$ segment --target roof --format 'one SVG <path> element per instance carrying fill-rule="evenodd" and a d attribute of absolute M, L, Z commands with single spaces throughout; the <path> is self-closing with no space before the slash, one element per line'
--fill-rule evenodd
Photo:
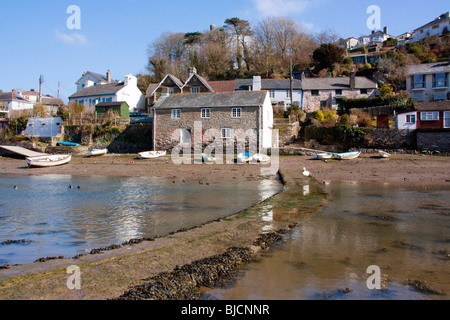
<path fill-rule="evenodd" d="M 69 99 L 93 96 L 106 95 L 116 94 L 119 91 L 124 88 L 124 82 L 116 82 L 118 83 L 113 83 L 101 85 L 92 86 L 84 88 L 69 97 Z"/>
<path fill-rule="evenodd" d="M 108 82 L 108 80 L 106 76 L 107 75 L 104 75 L 89 71 L 87 71 L 87 72 L 83 74 L 83 76 L 75 83 L 77 83 L 85 76 L 89 74 L 98 79 L 101 81 Z"/>
<path fill-rule="evenodd" d="M 450 111 L 450 101 L 437 101 L 435 102 L 418 102 L 414 103 L 414 106 L 417 111 Z"/>
<path fill-rule="evenodd" d="M 127 104 L 127 105 L 129 104 L 125 101 L 119 101 L 115 102 L 102 102 L 97 104 L 96 107 L 105 107 L 118 106 L 122 106 L 123 104 Z"/>
<path fill-rule="evenodd" d="M 448 12 L 441 15 L 441 16 L 430 22 L 414 30 L 415 31 L 417 31 L 423 28 L 426 28 L 435 25 L 437 23 L 441 23 L 445 21 L 449 20 L 450 16 L 450 12 Z"/>
<path fill-rule="evenodd" d="M 158 83 L 150 83 L 148 87 L 146 93 L 146 97 L 151 97 L 158 88 L 159 88 L 160 84 Z"/>
<path fill-rule="evenodd" d="M 346 89 L 350 88 L 350 77 L 336 77 L 334 78 L 309 78 L 303 79 L 303 90 L 327 90 Z M 356 84 L 355 89 L 374 89 L 378 88 L 377 83 L 365 77 L 356 77 Z"/>
<path fill-rule="evenodd" d="M 261 79 L 261 90 L 290 90 L 290 79 Z M 240 91 L 244 90 L 247 91 L 250 86 L 253 86 L 253 79 L 247 79 L 245 80 L 236 80 L 235 90 Z M 293 79 L 293 90 L 302 90 L 302 81 L 298 79 Z"/>
<path fill-rule="evenodd" d="M 199 108 L 230 107 L 258 107 L 263 105 L 267 95 L 267 91 L 246 91 L 244 92 L 212 93 L 179 94 L 171 95 L 161 99 L 155 104 L 154 109 L 168 109 Z"/>
<path fill-rule="evenodd" d="M 214 91 L 215 92 L 231 92 L 235 91 L 236 81 L 234 80 L 231 80 L 227 81 L 210 81 L 208 82 L 210 86 Z"/>
<path fill-rule="evenodd" d="M 6 93 L 0 93 L 0 101 L 11 101 L 13 100 L 25 102 L 31 103 L 33 103 L 29 101 L 20 96 L 16 93 L 10 92 Z"/>
<path fill-rule="evenodd" d="M 208 81 L 196 73 L 194 73 L 186 82 L 183 88 L 190 85 L 189 84 L 189 83 L 193 77 L 197 77 L 197 78 L 210 92 L 214 92 L 213 88 L 209 85 Z"/>
<path fill-rule="evenodd" d="M 432 63 L 413 65 L 407 66 L 406 70 L 408 75 L 423 74 L 431 73 L 450 72 L 450 63 L 448 62 L 438 62 L 436 63 Z"/>

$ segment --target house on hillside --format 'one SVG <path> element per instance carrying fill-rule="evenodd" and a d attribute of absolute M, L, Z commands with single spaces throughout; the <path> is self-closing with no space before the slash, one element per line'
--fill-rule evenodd
<path fill-rule="evenodd" d="M 180 144 L 191 146 L 199 138 L 203 146 L 219 142 L 223 147 L 232 142 L 234 148 L 235 139 L 243 141 L 261 148 L 272 148 L 273 109 L 268 92 L 255 92 L 247 91 L 245 92 L 210 93 L 171 95 L 159 99 L 153 107 L 154 131 L 154 144 L 157 150 L 169 150 Z M 196 136 L 196 126 L 201 125 L 201 137 Z"/>
<path fill-rule="evenodd" d="M 15 111 L 32 110 L 34 106 L 34 103 L 27 100 L 18 92 L 14 90 L 12 92 L 4 93 L 0 93 L 0 103 L 3 107 L 3 111 L 8 113 L 9 114 L 13 111 Z"/>
<path fill-rule="evenodd" d="M 309 113 L 326 108 L 330 108 L 339 111 L 343 111 L 342 101 L 346 99 L 371 98 L 376 96 L 378 85 L 377 83 L 365 77 L 357 77 L 355 72 L 353 72 L 350 77 L 322 78 L 302 78 L 303 98 L 300 105 L 303 110 Z"/>
<path fill-rule="evenodd" d="M 110 102 L 125 101 L 129 106 L 130 112 L 145 111 L 145 96 L 142 94 L 137 85 L 137 78 L 130 74 L 126 75 L 124 81 L 98 82 L 94 82 L 92 73 L 89 72 L 84 74 L 82 78 L 77 82 L 77 86 L 81 89 L 69 97 L 69 102 L 74 102 L 84 105 L 87 110 L 94 111 L 96 104 L 103 102 Z"/>
<path fill-rule="evenodd" d="M 445 31 L 445 30 L 450 31 L 450 12 L 448 12 L 439 16 L 439 17 L 432 21 L 414 30 L 414 35 L 409 42 L 417 42 L 429 36 L 437 35 L 441 36 Z"/>
<path fill-rule="evenodd" d="M 407 73 L 406 88 L 412 98 L 420 102 L 441 101 L 445 101 L 450 100 L 450 60 L 447 62 L 441 62 L 407 66 Z"/>
<path fill-rule="evenodd" d="M 254 79 L 246 80 L 236 80 L 236 91 L 268 91 L 272 105 L 281 105 L 285 110 L 293 104 L 296 105 L 301 106 L 302 96 L 303 98 L 302 87 L 302 80 L 298 79 L 292 79 L 292 100 L 291 97 L 291 81 L 288 79 L 262 79 L 258 75 L 252 78 Z"/>
<path fill-rule="evenodd" d="M 147 106 L 152 106 L 162 97 L 166 97 L 172 94 L 179 94 L 183 92 L 183 86 L 184 86 L 183 82 L 176 77 L 168 73 L 163 80 L 158 84 L 150 84 L 147 89 L 146 94 Z"/>

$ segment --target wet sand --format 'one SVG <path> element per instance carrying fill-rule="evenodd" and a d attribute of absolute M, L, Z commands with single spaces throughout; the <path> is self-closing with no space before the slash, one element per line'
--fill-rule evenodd
<path fill-rule="evenodd" d="M 261 217 L 265 204 L 261 204 L 232 217 L 212 222 L 191 230 L 184 230 L 169 236 L 101 252 L 95 255 L 86 255 L 76 259 L 60 259 L 20 266 L 13 266 L 8 269 L 0 270 L 0 299 L 88 300 L 100 300 L 117 298 L 132 287 L 145 283 L 143 279 L 147 279 L 199 260 L 223 254 L 230 248 L 248 248 L 256 255 L 266 246 L 256 241 L 261 237 L 264 224 Z M 305 179 L 315 179 L 317 183 L 317 194 L 320 194 L 320 186 L 323 181 L 380 181 L 406 183 L 413 181 L 448 184 L 450 180 L 450 163 L 447 157 L 401 155 L 397 155 L 388 160 L 380 159 L 374 155 L 364 155 L 357 160 L 347 161 L 330 160 L 326 162 L 314 160 L 306 156 L 280 157 L 280 171 L 286 183 L 286 192 L 269 200 L 276 216 L 271 226 L 271 233 L 282 233 L 313 215 L 323 205 L 322 198 L 313 199 L 308 203 L 304 204 L 292 202 L 299 190 L 298 188 Z M 109 155 L 101 158 L 75 157 L 70 165 L 47 169 L 27 169 L 24 160 L 0 158 L 0 174 L 21 174 L 26 175 L 57 174 L 81 176 L 154 176 L 158 177 L 208 179 L 216 181 L 227 180 L 237 181 L 248 180 L 256 180 L 266 178 L 261 173 L 261 165 L 175 165 L 167 158 L 152 160 L 136 160 L 134 155 L 124 156 Z M 82 278 L 82 290 L 69 290 L 66 283 L 69 276 L 66 272 L 67 266 L 76 265 L 80 267 Z M 301 174 L 304 166 L 311 172 L 312 178 L 307 178 Z M 302 206 L 310 205 L 311 209 Z"/>

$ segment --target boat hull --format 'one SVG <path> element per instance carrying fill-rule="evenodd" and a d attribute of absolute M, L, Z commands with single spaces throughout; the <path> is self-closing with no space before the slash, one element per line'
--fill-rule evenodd
<path fill-rule="evenodd" d="M 271 161 L 271 160 L 270 156 L 263 154 L 257 154 L 252 157 L 252 160 L 263 163 L 267 163 Z"/>
<path fill-rule="evenodd" d="M 105 155 L 109 152 L 108 151 L 107 149 L 101 149 L 103 150 L 97 149 L 91 151 L 86 154 L 87 157 L 96 157 Z"/>
<path fill-rule="evenodd" d="M 343 160 L 352 160 L 358 158 L 361 154 L 361 152 L 359 151 L 357 152 L 352 152 L 336 154 L 335 155 L 338 159 Z"/>
<path fill-rule="evenodd" d="M 238 155 L 237 160 L 238 163 L 247 163 L 251 161 L 252 159 L 252 155 L 249 153 L 242 153 Z"/>
<path fill-rule="evenodd" d="M 377 152 L 379 153 L 380 157 L 385 158 L 390 158 L 391 156 L 389 153 L 382 151 Z"/>
<path fill-rule="evenodd" d="M 139 153 L 139 158 L 142 159 L 154 159 L 162 157 L 166 155 L 168 153 L 165 151 L 148 151 L 150 152 L 145 152 Z"/>
<path fill-rule="evenodd" d="M 46 156 L 32 157 L 26 158 L 26 161 L 29 167 L 52 167 L 64 165 L 70 162 L 72 158 L 72 155 L 48 155 L 50 156 Z"/>
<path fill-rule="evenodd" d="M 319 159 L 321 160 L 326 159 L 330 159 L 334 156 L 333 155 L 332 153 L 321 153 L 319 154 L 315 154 L 314 157 L 315 159 Z"/>

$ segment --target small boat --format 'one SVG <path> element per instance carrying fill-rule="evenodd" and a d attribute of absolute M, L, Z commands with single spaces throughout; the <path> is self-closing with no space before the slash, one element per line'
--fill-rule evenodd
<path fill-rule="evenodd" d="M 60 166 L 66 164 L 70 162 L 72 158 L 72 154 L 66 154 L 64 155 L 50 155 L 34 157 L 30 157 L 26 158 L 26 161 L 29 167 L 49 167 Z"/>
<path fill-rule="evenodd" d="M 239 163 L 247 163 L 251 161 L 252 159 L 252 155 L 250 153 L 246 152 L 242 153 L 240 153 L 237 157 L 238 164 Z"/>
<path fill-rule="evenodd" d="M 79 146 L 79 144 L 78 143 L 68 142 L 59 142 L 58 141 L 57 146 Z"/>
<path fill-rule="evenodd" d="M 314 157 L 316 159 L 324 160 L 325 159 L 331 159 L 333 157 L 333 153 L 318 153 L 320 154 L 315 154 Z"/>
<path fill-rule="evenodd" d="M 258 153 L 260 154 L 255 154 L 252 158 L 252 160 L 263 163 L 267 163 L 271 161 L 271 157 L 265 154 L 264 154 Z"/>
<path fill-rule="evenodd" d="M 384 151 L 381 150 L 379 151 L 378 152 L 380 156 L 380 157 L 385 158 L 390 158 L 391 156 L 392 155 Z"/>
<path fill-rule="evenodd" d="M 354 151 L 356 152 L 339 153 L 334 155 L 339 159 L 342 160 L 350 160 L 358 158 L 361 154 L 361 151 Z"/>
<path fill-rule="evenodd" d="M 211 156 L 209 156 L 206 154 L 202 154 L 202 161 L 205 163 L 214 163 L 216 160 L 217 159 Z"/>
<path fill-rule="evenodd" d="M 162 157 L 166 155 L 167 153 L 167 151 L 147 151 L 149 152 L 145 152 L 139 153 L 139 158 L 142 159 L 153 159 Z"/>
<path fill-rule="evenodd" d="M 94 149 L 92 150 L 85 155 L 88 157 L 96 157 L 105 155 L 109 152 L 108 151 L 107 149 Z"/>

